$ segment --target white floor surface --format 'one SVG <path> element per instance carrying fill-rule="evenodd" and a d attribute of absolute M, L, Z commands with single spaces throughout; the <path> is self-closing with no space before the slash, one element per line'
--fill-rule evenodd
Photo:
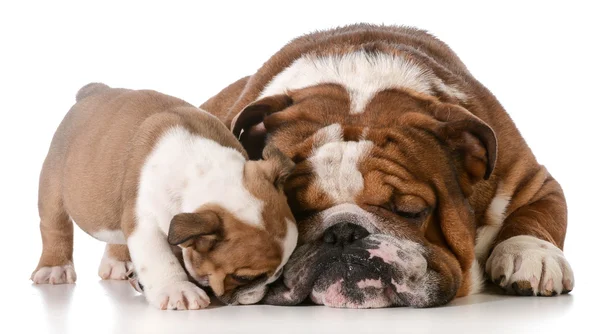
<path fill-rule="evenodd" d="M 95 274 L 102 252 L 102 245 L 77 230 L 75 256 L 78 279 L 75 285 L 33 285 L 25 276 L 36 264 L 20 262 L 16 272 L 20 275 L 5 280 L 6 297 L 1 306 L 0 333 L 55 333 L 59 334 L 118 333 L 128 334 L 141 333 L 336 333 L 482 333 L 600 333 L 597 319 L 598 313 L 596 281 L 592 272 L 593 267 L 581 267 L 575 262 L 577 278 L 574 291 L 569 295 L 554 297 L 514 297 L 495 294 L 493 288 L 485 293 L 457 299 L 447 306 L 428 309 L 395 308 L 362 310 L 336 309 L 320 306 L 279 307 L 262 305 L 244 306 L 220 306 L 216 300 L 208 309 L 196 311 L 161 311 L 148 306 L 144 298 L 132 289 L 128 283 L 123 281 L 103 281 Z"/>

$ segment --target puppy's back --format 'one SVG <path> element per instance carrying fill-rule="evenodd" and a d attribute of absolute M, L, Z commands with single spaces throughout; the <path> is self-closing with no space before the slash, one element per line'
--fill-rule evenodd
<path fill-rule="evenodd" d="M 192 132 L 238 149 L 235 138 L 218 119 L 180 99 L 150 90 L 133 90 L 109 87 L 100 83 L 92 83 L 81 88 L 76 95 L 77 101 L 64 118 L 55 134 L 42 170 L 40 192 L 40 202 L 46 196 L 61 196 L 70 216 L 85 230 L 110 229 L 120 229 L 121 211 L 121 202 L 127 199 L 123 193 L 123 185 L 134 185 L 137 181 L 137 172 L 127 169 L 139 169 L 161 134 L 169 128 L 177 125 L 186 127 Z M 58 183 L 52 186 L 43 186 L 51 183 Z"/>

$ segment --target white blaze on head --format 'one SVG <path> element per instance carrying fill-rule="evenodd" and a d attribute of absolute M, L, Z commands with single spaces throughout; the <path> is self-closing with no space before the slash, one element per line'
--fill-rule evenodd
<path fill-rule="evenodd" d="M 363 190 L 364 182 L 362 174 L 359 169 L 359 164 L 364 156 L 369 153 L 374 144 L 370 141 L 363 140 L 359 141 L 347 142 L 343 141 L 342 129 L 339 124 L 334 124 L 320 130 L 315 136 L 315 140 L 312 156 L 308 159 L 312 165 L 316 176 L 318 185 L 336 204 L 347 203 L 353 203 L 355 196 Z"/>

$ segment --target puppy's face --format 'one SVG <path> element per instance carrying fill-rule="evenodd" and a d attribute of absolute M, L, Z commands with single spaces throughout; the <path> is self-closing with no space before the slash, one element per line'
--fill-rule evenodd
<path fill-rule="evenodd" d="M 242 220 L 239 215 L 217 204 L 204 205 L 193 213 L 182 213 L 174 216 L 171 222 L 168 238 L 169 243 L 183 248 L 183 260 L 188 273 L 202 285 L 209 286 L 220 300 L 228 304 L 250 304 L 258 302 L 266 293 L 267 285 L 277 279 L 296 245 L 297 237 L 297 228 L 283 189 L 283 182 L 293 169 L 294 165 L 291 160 L 272 147 L 264 149 L 264 160 L 246 162 L 243 173 L 244 186 L 249 194 L 261 209 L 261 217 L 257 217 L 256 221 Z"/>

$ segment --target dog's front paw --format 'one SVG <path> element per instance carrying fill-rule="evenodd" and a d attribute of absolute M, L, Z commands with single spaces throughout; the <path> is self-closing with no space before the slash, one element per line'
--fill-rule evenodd
<path fill-rule="evenodd" d="M 530 236 L 515 236 L 500 243 L 495 247 L 486 263 L 486 272 L 493 282 L 501 287 L 507 292 L 520 295 L 533 295 L 550 296 L 570 292 L 574 285 L 574 278 L 572 270 L 562 251 L 554 245 L 546 241 Z"/>
<path fill-rule="evenodd" d="M 200 288 L 194 284 L 188 281 L 171 283 L 159 289 L 149 289 L 145 291 L 146 297 L 150 304 L 162 310 L 194 310 L 207 307 L 210 303 L 210 299 L 206 293 Z"/>

